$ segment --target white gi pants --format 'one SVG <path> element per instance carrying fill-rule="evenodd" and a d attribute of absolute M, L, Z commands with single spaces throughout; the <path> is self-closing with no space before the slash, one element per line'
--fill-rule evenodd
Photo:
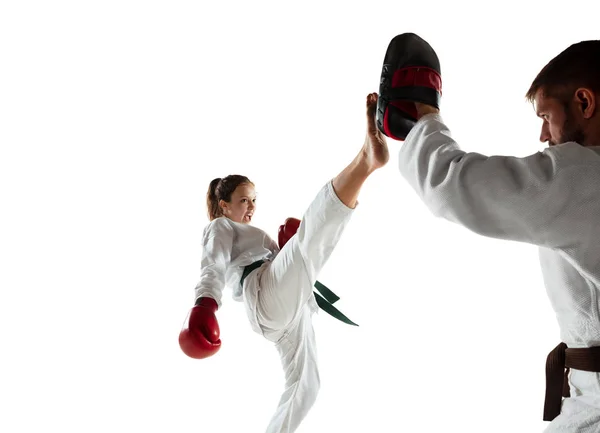
<path fill-rule="evenodd" d="M 544 433 L 598 433 L 600 429 L 600 373 L 582 371 L 571 369 L 569 374 L 570 390 L 571 397 L 563 399 L 561 412 L 549 425 L 544 431 Z"/>
<path fill-rule="evenodd" d="M 305 212 L 296 235 L 291 238 L 273 260 L 264 264 L 257 270 L 249 274 L 244 283 L 243 300 L 253 329 L 275 344 L 280 356 L 285 375 L 285 389 L 274 415 L 267 429 L 266 433 L 292 433 L 296 430 L 315 402 L 320 384 L 317 362 L 316 343 L 311 317 L 318 308 L 313 293 L 314 284 L 320 272 L 340 238 L 353 212 L 336 196 L 331 180 L 321 190 Z"/>

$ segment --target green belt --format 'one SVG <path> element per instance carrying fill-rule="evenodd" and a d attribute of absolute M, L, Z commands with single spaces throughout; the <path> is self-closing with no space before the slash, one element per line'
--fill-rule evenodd
<path fill-rule="evenodd" d="M 316 292 L 313 292 L 317 303 L 320 308 L 335 318 L 349 325 L 358 326 L 357 324 L 353 322 L 336 308 L 332 304 L 339 300 L 340 298 L 328 288 L 318 281 L 316 281 L 314 285 L 320 294 Z M 240 282 L 242 285 L 246 277 L 253 271 L 261 266 L 264 262 L 264 260 L 259 260 L 245 267 Z"/>

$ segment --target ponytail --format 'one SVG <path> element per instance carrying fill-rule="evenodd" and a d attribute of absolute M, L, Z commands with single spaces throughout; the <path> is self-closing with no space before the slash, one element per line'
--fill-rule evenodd
<path fill-rule="evenodd" d="M 217 196 L 217 188 L 222 178 L 214 178 L 210 183 L 207 194 L 207 202 L 208 216 L 210 221 L 211 221 L 218 217 L 222 216 L 222 211 L 219 205 L 219 200 Z"/>

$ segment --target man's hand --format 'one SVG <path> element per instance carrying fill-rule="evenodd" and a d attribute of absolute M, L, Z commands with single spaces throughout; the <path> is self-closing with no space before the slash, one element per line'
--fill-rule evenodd
<path fill-rule="evenodd" d="M 439 109 L 429 105 L 415 102 L 415 106 L 417 111 L 417 120 L 418 120 L 422 117 L 427 114 L 439 114 Z"/>

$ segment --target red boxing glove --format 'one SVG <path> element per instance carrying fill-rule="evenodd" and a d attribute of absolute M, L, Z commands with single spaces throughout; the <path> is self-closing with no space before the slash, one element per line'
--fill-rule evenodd
<path fill-rule="evenodd" d="M 278 238 L 279 248 L 282 249 L 285 244 L 297 231 L 301 222 L 299 219 L 293 218 L 287 218 L 284 223 L 284 224 L 279 227 Z"/>
<path fill-rule="evenodd" d="M 216 301 L 208 297 L 201 297 L 190 311 L 187 317 L 179 336 L 179 343 L 183 352 L 190 357 L 196 359 L 203 359 L 214 355 L 221 348 L 220 333 L 220 329 L 215 314 L 218 308 Z"/>

